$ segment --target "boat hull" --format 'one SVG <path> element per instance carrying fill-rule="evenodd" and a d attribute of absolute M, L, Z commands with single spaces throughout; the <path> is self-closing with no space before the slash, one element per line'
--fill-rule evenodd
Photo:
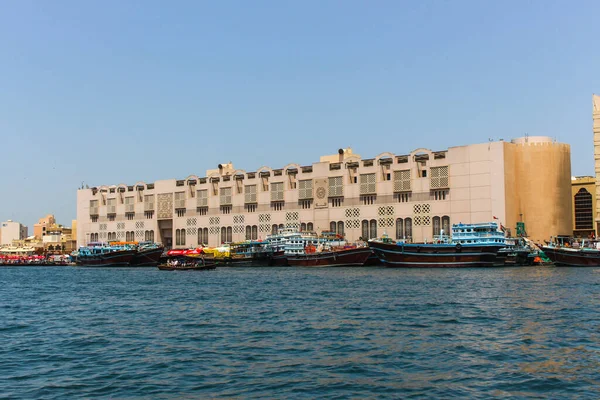
<path fill-rule="evenodd" d="M 148 250 L 137 251 L 134 255 L 130 263 L 131 266 L 154 266 L 158 265 L 163 252 L 165 248 L 159 247 L 160 248 L 146 249 Z"/>
<path fill-rule="evenodd" d="M 498 251 L 504 246 L 500 245 L 488 245 L 472 244 L 459 246 L 451 244 L 402 244 L 375 242 L 369 242 L 369 245 L 382 263 L 387 267 L 413 268 L 446 267 L 456 268 L 475 267 L 494 267 L 496 262 Z"/>
<path fill-rule="evenodd" d="M 335 267 L 358 266 L 363 266 L 372 253 L 371 249 L 367 247 L 351 249 L 336 251 L 315 253 L 292 255 L 287 256 L 288 265 L 292 266 L 313 267 Z"/>
<path fill-rule="evenodd" d="M 212 270 L 216 269 L 216 264 L 212 263 L 206 263 L 208 264 L 193 266 L 172 266 L 165 264 L 159 264 L 158 267 L 159 270 L 170 271 L 199 271 Z"/>
<path fill-rule="evenodd" d="M 495 264 L 497 266 L 529 266 L 533 265 L 534 258 L 529 255 L 531 255 L 531 251 L 527 249 L 502 249 L 497 253 L 497 258 Z"/>
<path fill-rule="evenodd" d="M 542 246 L 541 249 L 552 262 L 557 265 L 591 267 L 595 267 L 600 266 L 600 250 L 588 249 L 584 250 L 578 249 L 570 249 Z"/>
<path fill-rule="evenodd" d="M 84 267 L 120 267 L 129 266 L 132 259 L 137 251 L 134 250 L 122 250 L 91 256 L 81 256 L 77 257 L 76 265 Z"/>

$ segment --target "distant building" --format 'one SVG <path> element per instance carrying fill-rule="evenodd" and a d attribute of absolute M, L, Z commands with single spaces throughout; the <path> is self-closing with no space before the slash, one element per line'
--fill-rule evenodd
<path fill-rule="evenodd" d="M 500 141 L 454 147 L 439 152 L 422 148 L 404 154 L 382 153 L 372 158 L 362 158 L 348 149 L 339 149 L 338 154 L 323 156 L 318 162 L 304 166 L 292 163 L 279 168 L 262 167 L 255 171 L 237 169 L 230 163 L 220 165 L 203 176 L 190 175 L 186 178 L 86 188 L 77 191 L 77 238 L 79 246 L 94 241 L 136 241 L 151 240 L 163 243 L 167 247 L 184 248 L 203 244 L 213 246 L 226 242 L 261 239 L 283 227 L 295 227 L 302 230 L 333 231 L 345 235 L 348 240 L 369 239 L 384 234 L 417 242 L 432 238 L 443 230 L 447 233 L 453 223 L 489 222 L 496 219 L 516 233 L 516 222 L 523 222 L 528 236 L 535 240 L 547 240 L 551 235 L 572 234 L 570 146 L 545 137 L 524 137 L 508 142 Z"/>
<path fill-rule="evenodd" d="M 0 228 L 1 232 L 0 237 L 0 245 L 12 245 L 13 240 L 22 240 L 26 238 L 28 234 L 28 228 L 20 223 L 9 220 L 2 223 Z"/>
<path fill-rule="evenodd" d="M 596 208 L 596 199 L 594 195 L 596 188 L 596 181 L 594 177 L 588 176 L 582 177 L 574 177 L 572 180 L 572 193 L 573 215 L 573 235 L 577 237 L 588 238 L 593 232 L 595 235 L 594 211 Z"/>
<path fill-rule="evenodd" d="M 43 236 L 45 236 L 47 228 L 48 227 L 56 224 L 55 216 L 50 214 L 45 217 L 39 219 L 38 223 L 34 224 L 34 230 L 33 235 L 34 233 L 35 238 L 41 240 Z"/>

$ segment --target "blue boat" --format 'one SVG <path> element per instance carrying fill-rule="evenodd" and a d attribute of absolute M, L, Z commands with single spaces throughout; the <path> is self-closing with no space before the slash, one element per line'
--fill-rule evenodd
<path fill-rule="evenodd" d="M 451 236 L 444 235 L 443 230 L 441 235 L 434 237 L 434 241 L 427 243 L 407 243 L 403 241 L 395 241 L 385 236 L 381 239 L 373 239 L 369 241 L 369 245 L 379 259 L 382 264 L 388 267 L 491 267 L 495 265 L 498 253 L 502 248 L 506 247 L 506 239 L 503 232 L 498 229 L 498 224 L 494 222 L 489 223 L 467 224 L 453 224 Z"/>

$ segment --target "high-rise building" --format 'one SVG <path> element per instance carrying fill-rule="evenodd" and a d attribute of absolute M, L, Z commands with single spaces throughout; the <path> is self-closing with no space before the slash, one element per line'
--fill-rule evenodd
<path fill-rule="evenodd" d="M 236 169 L 231 163 L 219 165 L 202 176 L 190 175 L 183 179 L 100 186 L 77 190 L 77 237 L 79 246 L 90 242 L 115 240 L 132 241 L 155 240 L 169 247 L 180 248 L 264 238 L 281 227 L 295 227 L 303 230 L 332 231 L 345 235 L 348 240 L 367 239 L 387 234 L 392 237 L 416 241 L 430 240 L 442 231 L 449 233 L 451 224 L 486 222 L 496 219 L 515 234 L 516 222 L 524 222 L 528 236 L 540 241 L 557 234 L 570 234 L 572 229 L 570 147 L 546 137 L 525 137 L 508 142 L 500 141 L 453 147 L 438 152 L 423 148 L 407 153 L 397 154 L 386 152 L 371 158 L 362 158 L 348 149 L 340 149 L 337 154 L 322 157 L 310 165 L 289 164 L 279 168 L 262 167 L 255 171 Z"/>
<path fill-rule="evenodd" d="M 596 95 L 592 95 L 592 112 L 593 124 L 594 146 L 595 172 L 596 183 L 595 194 L 594 193 L 596 207 L 595 208 L 595 224 L 594 228 L 597 237 L 600 232 L 600 157 L 600 96 Z"/>

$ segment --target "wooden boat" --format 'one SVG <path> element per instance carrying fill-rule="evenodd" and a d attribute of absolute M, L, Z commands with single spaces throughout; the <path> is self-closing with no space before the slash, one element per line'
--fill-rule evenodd
<path fill-rule="evenodd" d="M 131 266 L 154 266 L 159 264 L 159 261 L 164 251 L 164 247 L 160 245 L 153 243 L 140 243 L 137 248 L 137 250 L 132 259 L 130 263 Z"/>
<path fill-rule="evenodd" d="M 539 245 L 544 254 L 556 265 L 591 267 L 596 267 L 600 266 L 600 241 L 596 240 L 588 240 L 586 239 L 579 241 L 574 238 L 563 236 L 553 237 L 545 246 Z"/>
<path fill-rule="evenodd" d="M 338 249 L 334 249 L 330 251 L 310 252 L 303 254 L 294 254 L 288 255 L 287 259 L 290 266 L 317 267 L 334 267 L 357 266 L 363 266 L 372 254 L 372 250 L 368 247 L 352 247 L 354 248 Z"/>
<path fill-rule="evenodd" d="M 216 269 L 216 263 L 207 263 L 203 264 L 199 263 L 192 263 L 190 264 L 175 265 L 167 264 L 159 264 L 158 267 L 159 270 L 172 271 L 184 271 L 195 270 L 197 271 L 212 270 Z"/>
<path fill-rule="evenodd" d="M 413 243 L 397 242 L 385 237 L 380 240 L 370 240 L 369 245 L 384 265 L 388 267 L 491 267 L 495 266 L 498 251 L 505 247 L 504 233 L 497 230 L 497 224 L 492 222 L 480 224 L 461 224 L 453 225 L 452 239 L 442 235 L 435 239 L 433 243 Z"/>
<path fill-rule="evenodd" d="M 109 246 L 99 243 L 90 243 L 90 245 L 80 248 L 76 260 L 76 266 L 95 267 L 120 267 L 129 266 L 131 261 L 135 254 L 136 250 L 127 246 L 118 247 L 116 246 Z"/>

